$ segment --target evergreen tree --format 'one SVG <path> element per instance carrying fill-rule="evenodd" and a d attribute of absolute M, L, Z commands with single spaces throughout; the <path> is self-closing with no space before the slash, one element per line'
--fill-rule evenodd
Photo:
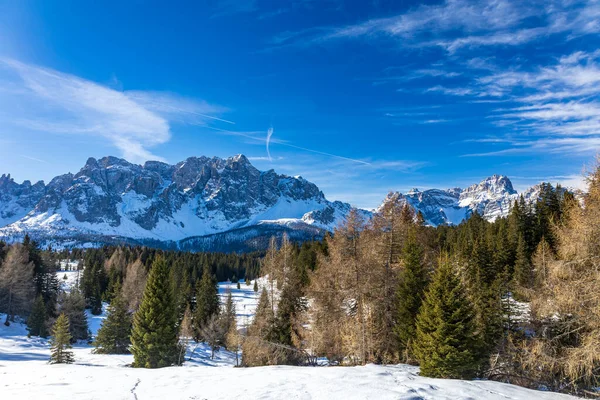
<path fill-rule="evenodd" d="M 300 342 L 300 335 L 301 324 L 299 321 L 300 314 L 307 309 L 307 305 L 301 281 L 300 271 L 293 269 L 288 274 L 285 282 L 281 291 L 274 323 L 274 339 L 277 343 L 290 346 Z"/>
<path fill-rule="evenodd" d="M 478 368 L 478 361 L 475 354 L 478 344 L 478 339 L 475 334 L 474 319 L 474 311 L 465 294 L 464 286 L 454 272 L 448 259 L 444 256 L 426 293 L 425 298 L 417 318 L 416 329 L 416 336 L 413 348 L 420 365 L 421 375 L 440 378 L 470 378 L 474 376 Z"/>
<path fill-rule="evenodd" d="M 218 315 L 219 311 L 219 307 L 218 286 L 216 281 L 212 275 L 209 267 L 205 267 L 202 278 L 197 286 L 196 295 L 196 304 L 194 312 L 194 322 L 196 333 L 196 341 L 202 340 L 202 328 L 209 320 L 214 315 Z"/>
<path fill-rule="evenodd" d="M 93 315 L 100 315 L 102 312 L 102 299 L 108 286 L 108 279 L 104 265 L 104 254 L 101 249 L 91 249 L 86 251 L 84 262 L 85 267 L 84 270 L 81 285 L 82 292 Z"/>
<path fill-rule="evenodd" d="M 131 340 L 131 351 L 134 356 L 134 366 L 145 368 L 158 368 L 172 365 L 177 362 L 179 353 L 177 331 L 177 317 L 169 280 L 169 271 L 165 259 L 158 255 L 152 265 L 140 307 L 135 314 Z"/>
<path fill-rule="evenodd" d="M 427 273 L 423 264 L 423 251 L 421 247 L 414 238 L 410 238 L 406 243 L 402 251 L 403 269 L 400 275 L 400 281 L 396 292 L 397 306 L 394 331 L 398 338 L 401 352 L 410 351 L 410 344 L 413 340 L 415 336 L 416 324 L 416 320 L 422 301 L 427 284 Z"/>
<path fill-rule="evenodd" d="M 223 313 L 223 317 L 225 321 L 225 324 L 228 328 L 232 326 L 232 324 L 235 324 L 236 316 L 236 309 L 235 304 L 232 297 L 232 294 L 229 290 L 224 307 Z"/>
<path fill-rule="evenodd" d="M 52 364 L 71 363 L 75 360 L 73 354 L 70 350 L 72 347 L 70 343 L 72 339 L 69 327 L 69 319 L 65 314 L 61 314 L 56 321 L 53 327 L 52 333 L 52 337 L 50 341 L 51 345 L 51 354 L 50 363 Z"/>
<path fill-rule="evenodd" d="M 43 338 L 47 337 L 47 318 L 46 307 L 43 298 L 40 294 L 36 299 L 33 305 L 32 311 L 27 320 L 27 324 L 29 335 L 43 337 Z"/>
<path fill-rule="evenodd" d="M 112 300 L 108 308 L 108 314 L 99 330 L 95 342 L 95 353 L 108 354 L 129 354 L 129 347 L 131 343 L 130 339 L 132 324 L 132 317 L 128 310 L 124 300 L 121 294 L 120 284 L 117 283 L 113 289 L 115 293 L 111 296 Z"/>
<path fill-rule="evenodd" d="M 516 258 L 514 270 L 514 278 L 517 283 L 521 286 L 527 288 L 531 287 L 532 279 L 532 267 L 530 259 L 527 250 L 527 245 L 522 235 L 520 235 L 518 241 L 516 254 Z"/>
<path fill-rule="evenodd" d="M 254 282 L 253 290 L 256 294 L 258 291 L 258 285 L 256 279 Z"/>
<path fill-rule="evenodd" d="M 82 340 L 87 340 L 89 337 L 89 333 L 87 317 L 85 310 L 85 299 L 80 291 L 74 288 L 69 293 L 65 293 L 61 296 L 60 307 L 60 312 L 68 318 L 69 322 L 70 335 L 71 335 L 73 341 Z"/>

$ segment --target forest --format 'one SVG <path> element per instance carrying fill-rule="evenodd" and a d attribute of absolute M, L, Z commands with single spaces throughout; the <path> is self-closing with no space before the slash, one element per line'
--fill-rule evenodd
<path fill-rule="evenodd" d="M 422 216 L 398 199 L 384 204 L 371 220 L 363 220 L 360 213 L 351 211 L 344 224 L 320 241 L 297 243 L 273 238 L 267 252 L 247 254 L 173 252 L 127 246 L 69 250 L 41 249 L 27 237 L 23 243 L 12 244 L 0 243 L 0 312 L 6 313 L 5 325 L 18 316 L 26 318 L 31 336 L 53 336 L 53 362 L 72 362 L 68 346 L 78 340 L 90 340 L 84 309 L 98 315 L 108 303 L 108 317 L 93 342 L 98 353 L 134 353 L 134 367 L 154 368 L 184 363 L 183 350 L 191 340 L 207 342 L 215 352 L 222 346 L 241 355 L 240 365 L 247 367 L 269 365 L 316 365 L 325 358 L 329 365 L 395 364 L 404 363 L 418 365 L 423 376 L 462 379 L 483 378 L 584 396 L 596 396 L 600 375 L 600 168 L 589 176 L 589 190 L 581 202 L 562 187 L 544 183 L 538 200 L 530 204 L 520 197 L 508 217 L 489 222 L 476 213 L 458 226 L 425 226 Z M 230 296 L 220 305 L 216 282 L 227 280 L 247 285 L 254 279 L 254 290 L 261 293 L 253 323 L 241 330 L 236 323 L 235 308 Z M 57 271 L 65 260 L 81 260 L 78 289 L 62 292 Z M 263 276 L 265 284 L 258 288 L 256 278 Z"/>

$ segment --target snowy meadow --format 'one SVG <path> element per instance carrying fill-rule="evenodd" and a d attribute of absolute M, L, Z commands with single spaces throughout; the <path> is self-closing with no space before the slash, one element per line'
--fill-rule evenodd
<path fill-rule="evenodd" d="M 209 400 L 242 398 L 253 399 L 413 399 L 566 399 L 574 397 L 555 393 L 536 391 L 498 382 L 433 379 L 420 376 L 418 367 L 403 365 L 380 366 L 372 364 L 352 367 L 307 367 L 277 366 L 246 368 L 237 368 L 235 354 L 221 348 L 211 360 L 209 346 L 192 342 L 188 345 L 187 360 L 183 366 L 154 369 L 130 368 L 134 356 L 94 354 L 92 345 L 78 342 L 73 348 L 75 364 L 49 365 L 50 351 L 48 340 L 35 337 L 28 337 L 26 326 L 17 322 L 8 326 L 0 325 L 0 386 L 3 399 L 70 399 L 74 400 L 109 399 L 205 399 Z M 219 295 L 223 299 L 230 290 L 236 305 L 238 325 L 242 328 L 251 321 L 259 297 L 251 285 L 227 283 L 219 283 Z M 67 291 L 78 279 L 76 271 L 60 271 L 58 275 Z M 90 331 L 94 337 L 105 316 L 105 312 L 98 316 L 88 315 Z M 259 280 L 259 287 L 265 284 Z"/>

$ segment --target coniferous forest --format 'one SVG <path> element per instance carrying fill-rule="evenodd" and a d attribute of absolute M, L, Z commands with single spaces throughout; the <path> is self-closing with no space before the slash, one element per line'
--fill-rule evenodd
<path fill-rule="evenodd" d="M 108 302 L 108 317 L 94 341 L 97 353 L 134 353 L 134 367 L 154 368 L 185 363 L 185 347 L 190 340 L 206 342 L 215 351 L 222 347 L 240 354 L 240 365 L 248 367 L 268 365 L 316 365 L 326 359 L 330 365 L 348 365 L 409 363 L 420 366 L 421 375 L 442 378 L 485 378 L 526 386 L 589 396 L 600 381 L 600 168 L 589 177 L 589 191 L 581 202 L 564 189 L 544 183 L 538 199 L 533 204 L 520 197 L 508 217 L 489 222 L 476 213 L 458 226 L 425 226 L 422 216 L 400 201 L 387 201 L 371 220 L 364 220 L 359 212 L 352 211 L 344 224 L 320 241 L 297 243 L 273 239 L 266 253 L 239 254 L 171 252 L 139 247 L 113 247 L 67 250 L 40 249 L 31 239 L 15 244 L 0 243 L 0 312 L 6 313 L 5 324 L 11 324 L 16 316 L 26 316 L 30 335 L 45 337 L 54 333 L 52 363 L 71 362 L 70 343 L 89 339 L 85 308 L 98 315 Z M 217 282 L 228 280 L 248 284 L 254 279 L 254 290 L 260 292 L 255 318 L 246 329 L 237 329 L 235 306 L 230 295 L 224 303 L 219 300 Z M 81 260 L 78 287 L 68 293 L 61 292 L 57 273 L 61 260 Z M 264 284 L 257 287 L 256 278 L 264 276 Z"/>

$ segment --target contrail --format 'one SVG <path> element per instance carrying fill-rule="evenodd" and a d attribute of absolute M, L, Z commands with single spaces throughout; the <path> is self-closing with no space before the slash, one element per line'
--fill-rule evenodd
<path fill-rule="evenodd" d="M 269 161 L 273 161 L 272 160 L 269 147 L 272 135 L 273 135 L 274 131 L 273 127 L 272 126 L 268 129 L 267 133 L 266 144 L 266 149 L 269 160 Z"/>
<path fill-rule="evenodd" d="M 372 165 L 371 163 L 361 160 L 354 159 L 329 153 L 324 152 L 316 150 L 306 148 L 286 143 L 276 141 L 274 141 L 280 145 L 286 146 L 306 151 L 314 153 L 328 156 L 353 162 L 365 165 Z"/>
<path fill-rule="evenodd" d="M 267 132 L 267 139 L 259 137 L 253 136 L 247 133 L 233 131 L 207 126 L 205 127 L 207 128 L 228 134 L 244 137 L 259 141 L 264 141 L 270 144 L 271 142 L 276 143 L 279 145 L 294 148 L 305 151 L 328 156 L 365 165 L 371 166 L 372 164 L 368 162 L 361 160 L 350 158 L 329 153 L 298 146 L 282 141 L 275 139 L 271 140 L 272 132 L 269 135 L 269 131 L 273 131 L 271 127 Z"/>

